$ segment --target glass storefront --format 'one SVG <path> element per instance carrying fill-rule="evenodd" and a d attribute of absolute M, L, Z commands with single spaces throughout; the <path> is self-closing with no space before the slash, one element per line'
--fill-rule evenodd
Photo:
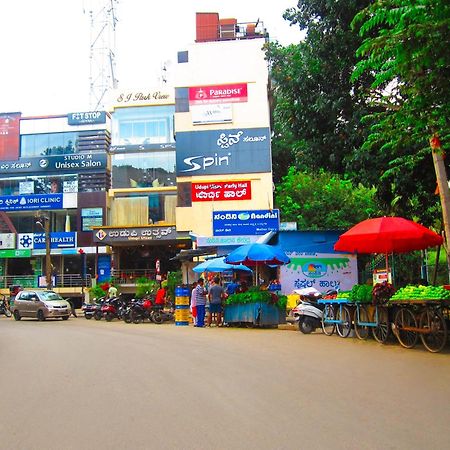
<path fill-rule="evenodd" d="M 38 194 L 61 193 L 78 192 L 78 175 L 74 174 L 66 174 L 68 175 L 36 176 L 27 176 L 4 179 L 0 179 L 0 195 L 19 195 Z"/>
<path fill-rule="evenodd" d="M 113 145 L 131 145 L 160 144 L 175 143 L 174 135 L 173 122 L 175 106 L 171 105 L 169 106 L 160 106 L 117 108 L 114 112 L 112 122 L 112 128 L 113 132 L 112 139 Z"/>
<path fill-rule="evenodd" d="M 126 153 L 116 154 L 112 156 L 112 164 L 113 168 L 112 181 L 113 188 L 161 187 L 162 186 L 176 186 L 175 160 L 176 162 L 175 150 L 165 150 L 163 151 L 148 151 L 144 153 Z"/>

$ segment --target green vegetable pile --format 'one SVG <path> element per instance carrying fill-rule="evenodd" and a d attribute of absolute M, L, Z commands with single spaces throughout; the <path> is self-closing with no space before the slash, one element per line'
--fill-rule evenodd
<path fill-rule="evenodd" d="M 390 301 L 409 300 L 415 301 L 432 300 L 437 300 L 450 299 L 450 291 L 440 286 L 428 286 L 420 285 L 418 286 L 408 285 L 398 290 L 391 298 Z"/>
<path fill-rule="evenodd" d="M 337 298 L 343 298 L 347 299 L 351 302 L 370 303 L 372 300 L 372 286 L 365 284 L 361 285 L 357 284 L 353 286 L 352 291 L 342 292 L 338 292 Z"/>
<path fill-rule="evenodd" d="M 275 293 L 265 290 L 260 290 L 257 288 L 251 288 L 246 292 L 233 294 L 228 297 L 225 301 L 225 305 L 242 304 L 262 302 L 265 303 L 273 304 L 282 309 L 286 309 L 287 301 L 287 295 L 276 295 Z"/>

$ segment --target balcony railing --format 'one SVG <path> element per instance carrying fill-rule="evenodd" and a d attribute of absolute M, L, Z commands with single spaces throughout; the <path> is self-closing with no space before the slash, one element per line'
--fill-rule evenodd
<path fill-rule="evenodd" d="M 54 283 L 54 287 L 59 288 L 84 287 L 92 287 L 92 282 L 91 275 L 87 275 L 84 277 L 78 274 L 65 274 L 63 275 L 57 275 L 53 277 Z M 0 289 L 9 288 L 15 285 L 24 288 L 35 288 L 39 286 L 39 276 L 35 275 L 9 275 L 0 277 Z"/>
<path fill-rule="evenodd" d="M 155 280 L 156 274 L 156 269 L 127 269 L 123 270 L 117 269 L 113 269 L 111 272 L 111 277 L 114 284 L 119 285 L 128 284 L 132 284 L 132 285 L 136 284 L 136 280 L 142 277 Z"/>

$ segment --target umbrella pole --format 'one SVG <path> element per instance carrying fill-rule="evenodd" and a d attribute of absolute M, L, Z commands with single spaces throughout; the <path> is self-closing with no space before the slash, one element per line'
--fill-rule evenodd
<path fill-rule="evenodd" d="M 386 281 L 389 282 L 389 260 L 388 253 L 385 253 L 385 257 L 386 271 Z"/>

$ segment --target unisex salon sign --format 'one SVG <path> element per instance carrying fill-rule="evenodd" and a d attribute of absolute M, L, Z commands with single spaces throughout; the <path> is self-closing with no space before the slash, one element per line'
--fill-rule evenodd
<path fill-rule="evenodd" d="M 178 176 L 210 175 L 265 172 L 271 172 L 270 128 L 253 128 L 249 129 L 214 130 L 198 132 L 177 132 L 177 141 L 176 166 Z"/>
<path fill-rule="evenodd" d="M 17 161 L 0 161 L 0 174 L 6 174 L 10 175 L 18 173 L 27 173 L 65 171 L 80 171 L 101 170 L 106 169 L 107 163 L 107 158 L 106 154 L 101 154 L 85 152 L 63 155 L 28 158 L 21 158 Z"/>

